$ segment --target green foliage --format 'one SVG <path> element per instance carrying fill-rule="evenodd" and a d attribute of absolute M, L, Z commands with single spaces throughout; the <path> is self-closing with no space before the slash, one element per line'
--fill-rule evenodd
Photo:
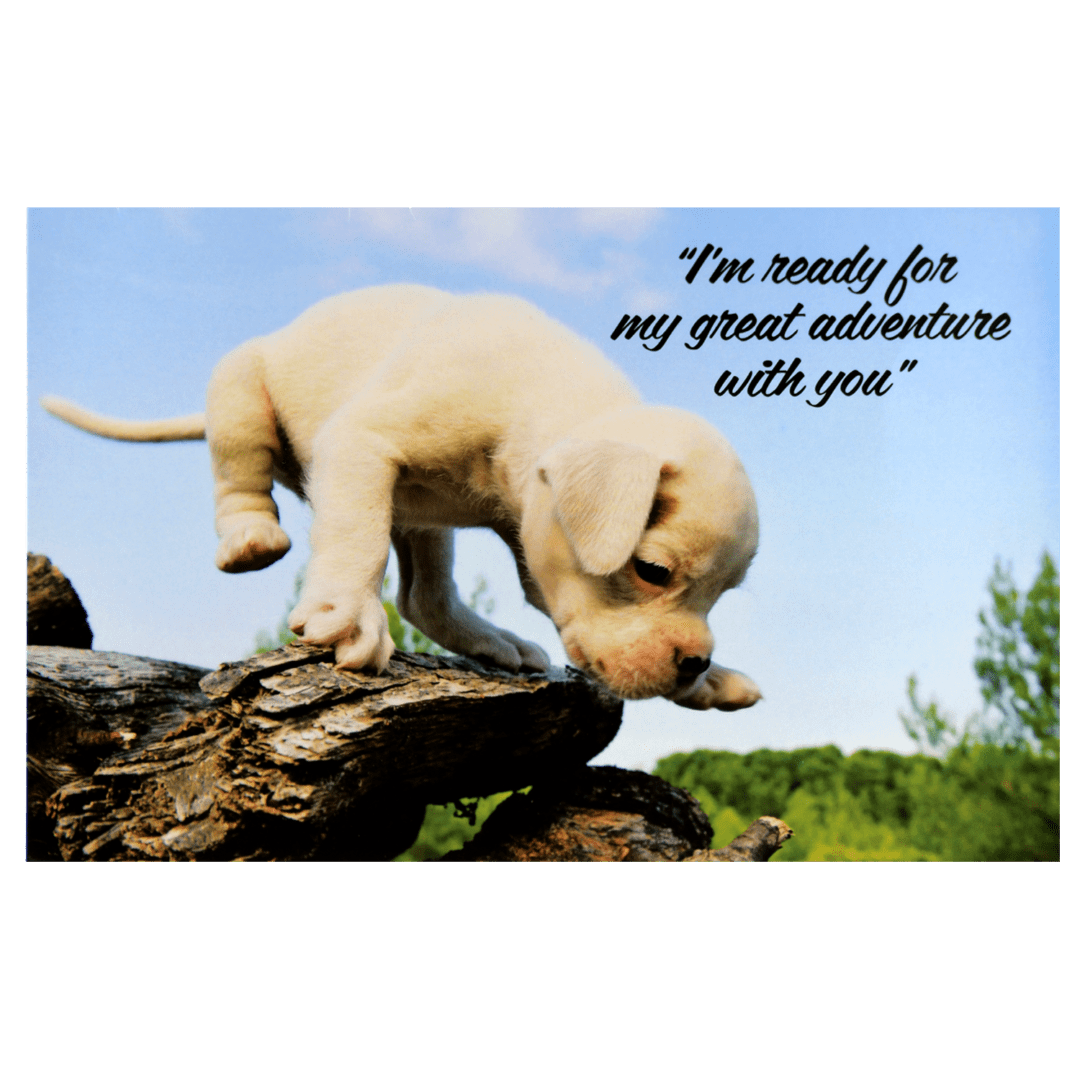
<path fill-rule="evenodd" d="M 690 791 L 701 803 L 714 828 L 713 847 L 722 847 L 762 814 L 782 817 L 795 833 L 772 861 L 1056 860 L 1059 856 L 1059 791 L 1056 763 L 1037 756 L 1028 749 L 969 742 L 952 750 L 944 760 L 921 754 L 906 756 L 887 751 L 860 750 L 846 758 L 834 745 L 789 751 L 759 750 L 745 755 L 706 750 L 671 755 L 659 761 L 654 774 Z"/>
<path fill-rule="evenodd" d="M 477 834 L 496 806 L 510 796 L 511 792 L 504 792 L 476 800 L 460 800 L 458 804 L 428 805 L 423 824 L 413 845 L 394 860 L 399 862 L 420 861 L 436 859 L 453 850 L 459 850 Z"/>
<path fill-rule="evenodd" d="M 913 843 L 941 853 L 942 857 L 957 861 L 1057 861 L 1060 856 L 1060 782 L 1058 761 L 1036 754 L 1027 746 L 998 746 L 991 743 L 963 742 L 950 750 L 937 769 L 929 769 L 920 779 L 909 827 Z"/>
<path fill-rule="evenodd" d="M 906 733 L 916 744 L 920 753 L 932 754 L 947 741 L 954 742 L 958 739 L 956 727 L 948 716 L 940 712 L 937 703 L 932 700 L 926 705 L 921 704 L 918 699 L 917 677 L 912 675 L 908 677 L 907 694 L 912 712 L 911 717 L 902 712 L 898 715 Z"/>
<path fill-rule="evenodd" d="M 978 652 L 975 667 L 987 706 L 1000 716 L 999 741 L 1011 745 L 1032 744 L 1048 756 L 1059 756 L 1060 674 L 1059 634 L 1060 630 L 1059 578 L 1056 566 L 1048 553 L 1043 554 L 1041 570 L 1027 595 L 1019 594 L 1009 572 L 996 563 L 989 585 L 993 602 L 992 611 L 979 613 L 983 631 L 978 640 Z"/>
<path fill-rule="evenodd" d="M 816 795 L 803 787 L 792 794 L 784 819 L 796 833 L 775 857 L 775 861 L 926 861 L 938 858 L 935 854 L 917 847 L 909 841 L 905 831 L 886 820 L 879 819 L 867 813 L 865 802 L 840 783 L 826 793 Z"/>
<path fill-rule="evenodd" d="M 975 666 L 985 704 L 984 711 L 968 717 L 961 732 L 933 700 L 924 705 L 918 699 L 916 676 L 909 676 L 907 691 L 912 715 L 899 714 L 904 728 L 922 752 L 952 752 L 955 748 L 979 744 L 1030 750 L 1041 757 L 1057 760 L 1059 751 L 1060 681 L 1059 627 L 1060 623 L 1058 571 L 1051 557 L 1044 552 L 1041 570 L 1027 595 L 1018 592 L 1009 572 L 996 563 L 988 585 L 992 601 L 991 611 L 978 613 L 982 631 L 978 638 Z"/>
<path fill-rule="evenodd" d="M 834 745 L 795 751 L 758 750 L 744 756 L 725 751 L 696 750 L 690 753 L 678 753 L 660 760 L 654 774 L 691 791 L 697 796 L 699 791 L 708 792 L 718 808 L 731 807 L 750 822 L 760 815 L 782 816 L 790 792 L 806 784 L 816 791 L 824 788 L 843 759 L 843 753 Z"/>

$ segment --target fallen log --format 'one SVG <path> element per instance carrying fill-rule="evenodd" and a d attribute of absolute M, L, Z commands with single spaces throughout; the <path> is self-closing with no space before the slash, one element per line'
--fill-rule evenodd
<path fill-rule="evenodd" d="M 409 847 L 423 821 L 425 806 L 534 785 L 504 801 L 465 850 L 445 857 L 452 861 L 765 861 L 792 832 L 779 819 L 761 818 L 722 851 L 707 850 L 713 831 L 695 798 L 645 773 L 583 766 L 618 732 L 622 705 L 574 671 L 515 678 L 462 659 L 396 654 L 388 672 L 375 677 L 336 671 L 330 651 L 295 645 L 208 672 L 192 666 L 88 649 L 93 637 L 83 607 L 69 581 L 45 556 L 28 554 L 27 859 L 386 859 Z"/>
<path fill-rule="evenodd" d="M 622 703 L 574 670 L 513 677 L 462 658 L 396 653 L 383 675 L 371 676 L 334 669 L 332 651 L 296 644 L 209 672 L 163 661 L 56 647 L 28 648 L 28 766 L 37 787 L 30 804 L 28 857 L 74 860 L 387 859 L 410 846 L 429 804 L 512 790 L 578 769 L 610 743 L 620 725 Z"/>
<path fill-rule="evenodd" d="M 516 793 L 499 805 L 485 823 L 482 831 L 461 850 L 444 855 L 444 861 L 626 861 L 631 862 L 766 861 L 793 832 L 779 819 L 761 818 L 722 850 L 708 850 L 714 831 L 699 803 L 691 794 L 649 774 L 610 767 L 586 767 L 533 787 L 528 793 Z"/>
<path fill-rule="evenodd" d="M 481 832 L 462 849 L 443 856 L 446 861 L 680 861 L 698 848 L 709 846 L 713 831 L 706 816 L 693 796 L 649 774 L 607 766 L 572 770 L 552 781 L 535 785 L 528 793 L 516 793 L 499 805 L 487 820 Z"/>
<path fill-rule="evenodd" d="M 617 732 L 621 705 L 575 672 L 513 678 L 458 658 L 397 654 L 384 676 L 337 672 L 330 652 L 297 644 L 212 671 L 164 661 L 57 647 L 28 648 L 28 858 L 84 860 L 177 859 L 388 859 L 411 845 L 428 805 L 533 785 L 503 802 L 465 849 L 445 857 L 450 861 L 766 861 L 792 833 L 781 820 L 762 817 L 723 850 L 708 850 L 712 827 L 690 794 L 646 773 L 584 766 Z"/>

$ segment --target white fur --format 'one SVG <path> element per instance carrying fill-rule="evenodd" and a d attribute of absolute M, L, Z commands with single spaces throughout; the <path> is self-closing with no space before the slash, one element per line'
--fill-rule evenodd
<path fill-rule="evenodd" d="M 629 381 L 595 348 L 523 300 L 493 295 L 455 296 L 428 287 L 398 285 L 365 289 L 321 301 L 281 331 L 247 342 L 220 361 L 208 388 L 205 428 L 214 470 L 219 567 L 229 573 L 258 569 L 279 559 L 290 547 L 270 493 L 275 479 L 309 500 L 313 508 L 312 553 L 303 592 L 289 624 L 307 642 L 334 645 L 339 667 L 384 669 L 393 648 L 380 595 L 390 542 L 397 549 L 401 576 L 398 605 L 402 615 L 446 648 L 513 670 L 546 670 L 549 660 L 542 649 L 488 623 L 461 602 L 451 575 L 454 527 L 490 526 L 511 546 L 528 600 L 554 619 L 571 660 L 624 698 L 666 696 L 687 707 L 733 709 L 752 705 L 761 694 L 746 676 L 707 662 L 713 643 L 705 617 L 722 592 L 741 582 L 758 543 L 756 506 L 748 479 L 729 443 L 701 418 L 681 410 L 644 406 Z M 199 416 L 142 424 L 102 419 L 58 399 L 44 399 L 45 408 L 80 427 L 110 437 L 147 441 L 200 437 Z M 669 581 L 652 585 L 635 573 L 635 559 L 670 568 Z"/>

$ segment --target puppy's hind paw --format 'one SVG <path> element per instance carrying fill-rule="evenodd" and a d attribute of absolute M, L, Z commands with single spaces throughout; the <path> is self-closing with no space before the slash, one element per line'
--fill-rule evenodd
<path fill-rule="evenodd" d="M 238 521 L 223 535 L 217 550 L 215 561 L 218 568 L 226 573 L 238 573 L 259 570 L 277 561 L 289 551 L 292 542 L 276 522 L 267 517 L 253 515 L 249 518 Z"/>
<path fill-rule="evenodd" d="M 550 660 L 545 651 L 535 644 L 520 638 L 508 631 L 491 626 L 490 631 L 479 640 L 472 638 L 461 652 L 477 660 L 514 673 L 521 671 L 544 673 L 550 666 Z"/>
<path fill-rule="evenodd" d="M 547 671 L 551 665 L 550 659 L 544 649 L 532 642 L 518 638 L 507 631 L 503 631 L 504 636 L 509 637 L 520 654 L 520 670 L 543 673 Z"/>

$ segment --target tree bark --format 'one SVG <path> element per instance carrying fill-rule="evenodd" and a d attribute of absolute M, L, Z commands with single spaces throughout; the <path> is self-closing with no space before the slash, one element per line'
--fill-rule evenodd
<path fill-rule="evenodd" d="M 479 834 L 462 849 L 443 857 L 449 861 L 679 861 L 710 842 L 713 830 L 699 804 L 690 794 L 645 773 L 610 767 L 594 767 L 572 771 L 548 783 L 537 783 L 528 794 L 516 793 L 496 807 Z"/>
<path fill-rule="evenodd" d="M 119 654 L 46 647 L 28 648 L 28 857 L 75 860 L 276 859 L 368 859 L 393 857 L 415 839 L 426 805 L 515 789 L 582 766 L 612 740 L 620 725 L 622 703 L 573 670 L 513 677 L 461 658 L 397 653 L 380 677 L 340 671 L 332 667 L 333 651 L 295 644 L 209 673 L 191 667 Z"/>
<path fill-rule="evenodd" d="M 571 772 L 554 781 L 538 784 L 527 794 L 516 793 L 499 805 L 485 823 L 481 832 L 461 850 L 443 857 L 447 861 L 766 861 L 792 833 L 779 819 L 761 818 L 723 850 L 707 850 L 714 831 L 699 804 L 691 794 L 649 774 L 610 767 L 593 767 Z"/>
<path fill-rule="evenodd" d="M 91 647 L 93 637 L 85 610 L 74 588 L 65 576 L 45 555 L 27 553 L 27 643 L 34 645 L 56 645 L 87 649 Z"/>
<path fill-rule="evenodd" d="M 697 851 L 685 861 L 704 862 L 751 862 L 766 861 L 779 850 L 782 844 L 794 835 L 793 830 L 780 819 L 769 816 L 761 816 L 741 834 L 722 849 Z"/>

